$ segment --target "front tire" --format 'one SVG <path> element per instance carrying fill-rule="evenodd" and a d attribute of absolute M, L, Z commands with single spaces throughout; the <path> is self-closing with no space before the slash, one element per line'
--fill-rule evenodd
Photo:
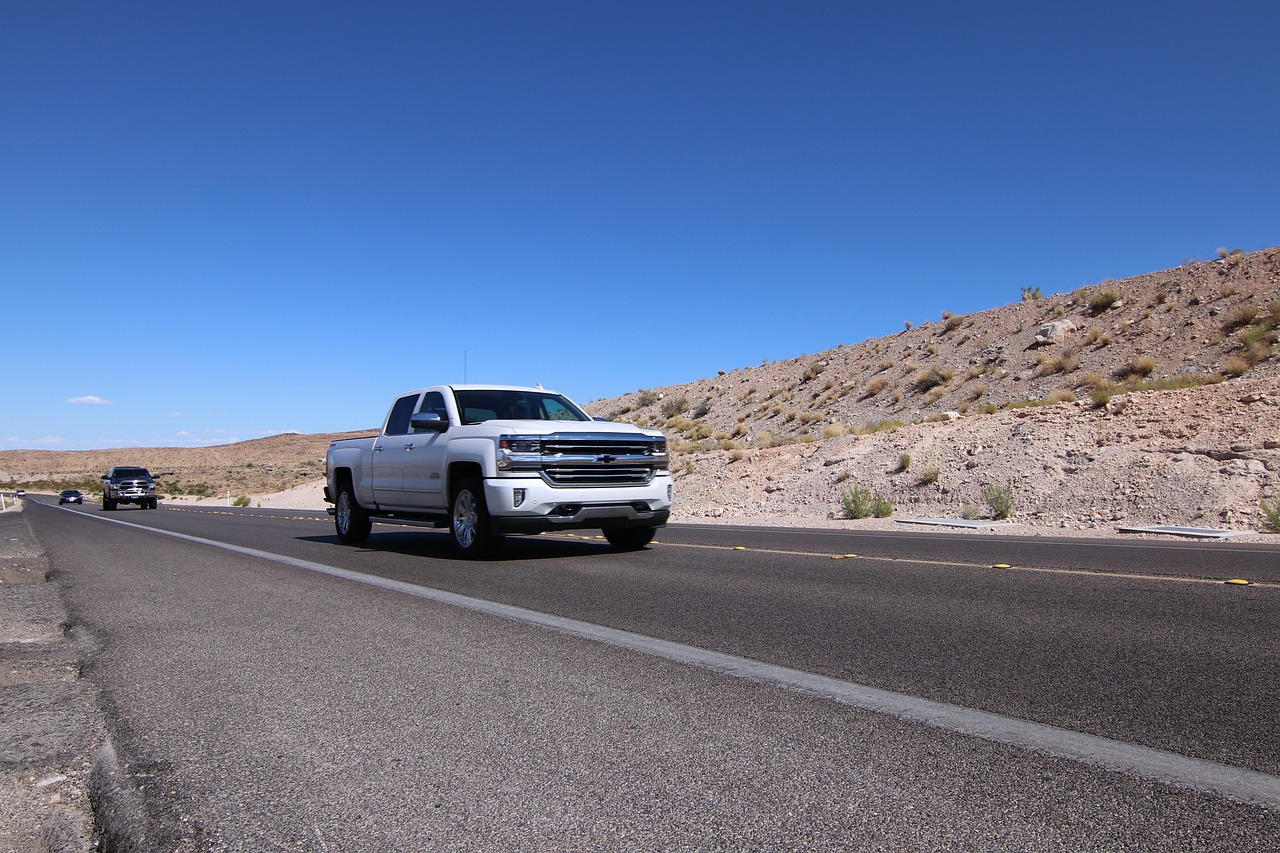
<path fill-rule="evenodd" d="M 102 507 L 103 511 L 114 511 L 116 508 L 116 502 L 107 498 L 104 496 L 102 503 Z"/>
<path fill-rule="evenodd" d="M 619 527 L 604 529 L 603 533 L 607 541 L 616 549 L 622 551 L 633 551 L 642 549 L 653 540 L 655 533 L 655 528 L 649 527 Z"/>
<path fill-rule="evenodd" d="M 342 544 L 359 545 L 367 539 L 371 531 L 372 523 L 370 516 L 359 506 L 349 484 L 343 484 L 339 489 L 336 502 L 335 527 L 338 539 Z"/>
<path fill-rule="evenodd" d="M 463 558 L 476 559 L 486 556 L 495 549 L 498 539 L 491 533 L 489 516 L 481 482 L 470 477 L 461 483 L 453 497 L 450 516 L 450 530 L 456 552 Z"/>

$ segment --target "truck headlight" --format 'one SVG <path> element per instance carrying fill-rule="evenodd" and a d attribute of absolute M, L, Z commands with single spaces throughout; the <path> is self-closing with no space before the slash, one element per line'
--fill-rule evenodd
<path fill-rule="evenodd" d="M 538 436 L 504 435 L 499 437 L 497 464 L 498 469 L 506 471 L 518 468 L 528 468 L 535 469 L 541 466 L 542 439 Z"/>

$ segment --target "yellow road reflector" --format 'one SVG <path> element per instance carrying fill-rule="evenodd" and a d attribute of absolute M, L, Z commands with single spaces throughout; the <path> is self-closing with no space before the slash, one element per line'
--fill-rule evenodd
<path fill-rule="evenodd" d="M 1235 578 L 1224 581 L 1225 584 L 1234 585 L 1251 585 L 1250 581 L 1246 579 Z"/>
<path fill-rule="evenodd" d="M 993 568 L 1002 569 L 1006 569 L 1011 568 L 1010 564 L 1002 563 L 997 563 L 992 566 Z"/>
<path fill-rule="evenodd" d="M 858 555 L 850 553 L 850 554 L 833 555 L 833 559 L 843 560 L 842 559 L 856 558 Z"/>
<path fill-rule="evenodd" d="M 733 550 L 739 551 L 743 551 L 747 550 L 745 546 L 735 546 Z"/>

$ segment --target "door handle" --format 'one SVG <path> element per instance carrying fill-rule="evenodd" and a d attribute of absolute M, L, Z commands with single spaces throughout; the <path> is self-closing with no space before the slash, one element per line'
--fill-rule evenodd
<path fill-rule="evenodd" d="M 415 444 L 411 443 L 404 445 L 404 449 L 408 451 L 410 451 L 415 448 Z"/>

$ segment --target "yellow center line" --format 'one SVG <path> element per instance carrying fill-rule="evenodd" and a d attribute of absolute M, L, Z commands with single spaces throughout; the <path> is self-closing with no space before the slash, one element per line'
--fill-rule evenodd
<path fill-rule="evenodd" d="M 836 554 L 795 550 L 745 548 L 741 546 L 727 546 L 690 543 L 661 543 L 666 547 L 690 548 L 695 549 L 740 551 L 775 555 L 812 557 L 830 559 L 852 559 L 888 561 L 915 565 L 958 568 L 995 569 L 1002 571 L 1011 571 L 1107 578 L 1144 580 L 1199 584 L 1220 585 L 1227 583 L 1229 579 L 1174 576 L 1128 572 L 1119 572 L 1096 569 L 1042 567 L 940 560 L 894 556 L 878 556 Z M 1246 585 L 1252 588 L 1280 588 L 1280 584 L 1264 582 L 1251 582 Z"/>
<path fill-rule="evenodd" d="M 1076 568 L 1060 568 L 939 560 L 893 556 L 871 556 L 795 550 L 687 543 L 655 542 L 651 545 L 666 547 L 815 558 L 824 559 L 854 559 L 887 561 L 914 565 L 953 568 L 988 569 L 1009 572 L 1026 572 L 1102 578 L 1156 581 L 1209 585 L 1224 585 L 1236 579 L 1188 577 Z M 172 511 L 233 516 L 243 516 L 239 513 L 204 509 L 195 509 L 176 507 L 160 507 Z M 575 539 L 585 541 L 604 538 L 566 533 L 542 534 L 550 538 Z M 329 523 L 329 519 L 308 516 L 267 516 L 271 518 Z M 1258 589 L 1280 589 L 1280 583 L 1259 582 L 1253 581 L 1246 584 L 1234 584 Z"/>

